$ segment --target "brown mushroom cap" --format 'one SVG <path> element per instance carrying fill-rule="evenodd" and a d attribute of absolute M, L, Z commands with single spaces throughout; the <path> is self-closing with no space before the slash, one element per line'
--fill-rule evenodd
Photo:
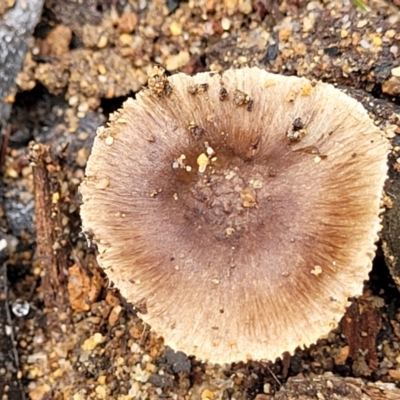
<path fill-rule="evenodd" d="M 351 297 L 360 294 L 371 266 L 380 227 L 380 198 L 387 170 L 386 160 L 388 144 L 359 103 L 326 83 L 311 84 L 307 79 L 275 75 L 256 68 L 226 71 L 223 75 L 202 73 L 192 77 L 182 74 L 171 76 L 167 93 L 147 89 L 138 94 L 136 100 L 129 99 L 118 113 L 113 114 L 107 127 L 99 129 L 86 171 L 87 177 L 82 186 L 83 203 L 82 216 L 84 229 L 93 233 L 99 252 L 99 263 L 127 300 L 138 306 L 142 317 L 173 348 L 212 362 L 230 362 L 249 359 L 276 359 L 285 351 L 292 352 L 299 346 L 309 345 L 337 326 Z"/>

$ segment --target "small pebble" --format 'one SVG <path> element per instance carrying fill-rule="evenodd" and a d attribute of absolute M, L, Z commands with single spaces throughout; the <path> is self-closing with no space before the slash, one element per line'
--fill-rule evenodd
<path fill-rule="evenodd" d="M 177 22 L 175 21 L 171 23 L 170 28 L 171 34 L 174 36 L 180 36 L 182 33 L 182 26 Z"/>
<path fill-rule="evenodd" d="M 396 77 L 400 77 L 400 66 L 399 66 L 395 68 L 394 67 L 391 71 L 391 74 Z"/>

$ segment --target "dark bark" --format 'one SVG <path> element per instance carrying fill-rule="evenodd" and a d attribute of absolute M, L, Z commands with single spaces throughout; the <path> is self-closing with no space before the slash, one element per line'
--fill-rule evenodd
<path fill-rule="evenodd" d="M 28 40 L 39 20 L 42 10 L 44 0 L 16 0 L 15 5 L 7 10 L 3 15 L 0 15 L 0 132 L 8 119 L 11 109 L 15 92 L 15 80 L 21 69 L 28 46 Z"/>
<path fill-rule="evenodd" d="M 320 399 L 331 400 L 396 400 L 400 398 L 400 389 L 395 388 L 393 384 L 384 383 L 380 382 L 367 384 L 360 379 L 354 378 L 347 378 L 332 376 L 321 376 L 311 379 L 291 377 L 286 384 L 274 395 L 258 395 L 255 400 L 322 400 Z"/>
<path fill-rule="evenodd" d="M 389 176 L 386 185 L 385 190 L 389 200 L 389 205 L 386 210 L 384 215 L 382 236 L 383 238 L 383 248 L 386 260 L 396 285 L 400 288 L 400 164 L 396 161 L 400 156 L 399 152 L 390 153 L 389 160 Z M 400 147 L 400 136 L 398 135 L 392 140 L 393 148 Z"/>
<path fill-rule="evenodd" d="M 8 300 L 7 266 L 5 262 L 7 255 L 7 247 L 6 240 L 0 236 L 0 372 L 0 399 L 6 398 L 9 400 L 25 400 L 24 390 L 18 375 L 19 367 L 19 363 L 17 351 L 15 347 L 15 343 L 13 322 L 11 318 L 10 308 Z"/>

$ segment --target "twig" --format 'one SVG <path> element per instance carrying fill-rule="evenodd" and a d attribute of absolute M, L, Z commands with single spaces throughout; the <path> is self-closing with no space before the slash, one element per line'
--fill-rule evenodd
<path fill-rule="evenodd" d="M 274 373 L 271 369 L 268 364 L 265 364 L 266 367 L 269 372 L 272 376 L 279 386 L 280 388 L 282 385 L 282 384 Z"/>
<path fill-rule="evenodd" d="M 144 345 L 144 340 L 147 328 L 147 326 L 145 323 L 143 329 L 139 343 L 140 345 Z"/>
<path fill-rule="evenodd" d="M 66 249 L 59 245 L 57 238 L 57 232 L 61 232 L 57 222 L 57 218 L 59 214 L 58 204 L 59 188 L 59 183 L 57 179 L 52 179 L 51 172 L 57 171 L 57 167 L 50 153 L 50 147 L 35 143 L 30 146 L 30 158 L 33 169 L 33 177 L 35 192 L 36 244 L 37 242 L 36 257 L 45 272 L 42 282 L 42 287 L 45 295 L 44 299 L 45 305 L 48 309 L 63 311 L 67 310 L 69 304 L 67 291 L 66 287 L 68 263 L 68 257 Z"/>

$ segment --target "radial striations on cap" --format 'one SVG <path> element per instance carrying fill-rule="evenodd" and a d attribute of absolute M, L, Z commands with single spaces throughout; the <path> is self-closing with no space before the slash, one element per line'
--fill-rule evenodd
<path fill-rule="evenodd" d="M 99 129 L 81 189 L 83 198 L 82 217 L 84 230 L 92 233 L 98 246 L 98 262 L 125 298 L 138 307 L 141 317 L 173 348 L 202 359 L 220 363 L 251 359 L 274 359 L 301 346 L 310 345 L 337 326 L 352 296 L 359 295 L 370 270 L 380 227 L 380 201 L 387 170 L 388 144 L 360 104 L 331 85 L 311 82 L 303 78 L 279 76 L 255 68 L 229 70 L 222 74 L 201 73 L 191 77 L 181 73 L 159 80 L 164 86 L 151 86 L 127 101 L 119 112 L 113 114 L 107 126 Z"/>

